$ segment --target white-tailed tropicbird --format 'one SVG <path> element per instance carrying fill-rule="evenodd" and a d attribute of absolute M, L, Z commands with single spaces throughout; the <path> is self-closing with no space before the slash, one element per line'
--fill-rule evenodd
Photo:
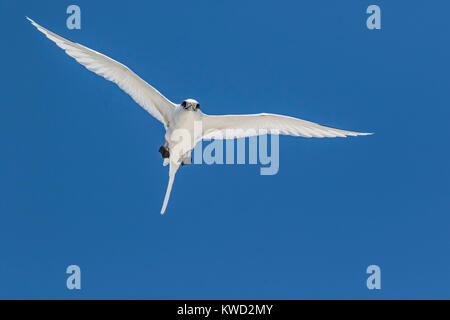
<path fill-rule="evenodd" d="M 366 135 L 372 134 L 343 130 L 329 127 L 292 117 L 266 113 L 242 115 L 225 115 L 215 116 L 204 114 L 200 109 L 200 105 L 196 100 L 190 99 L 185 100 L 180 104 L 176 104 L 170 101 L 159 92 L 124 65 L 98 52 L 60 36 L 41 26 L 31 19 L 26 17 L 36 28 L 78 62 L 90 70 L 110 81 L 115 83 L 128 94 L 142 107 L 163 124 L 166 130 L 165 143 L 159 150 L 164 160 L 164 165 L 170 163 L 169 172 L 169 181 L 162 208 L 161 215 L 165 212 L 170 195 L 175 175 L 180 165 L 191 163 L 191 152 L 197 142 L 204 138 L 231 139 L 253 136 L 270 132 L 278 134 L 307 137 L 340 137 Z M 180 138 L 176 131 L 188 133 L 190 138 L 188 143 L 183 141 L 184 145 L 180 146 Z M 195 123 L 201 123 L 201 130 L 195 130 Z"/>

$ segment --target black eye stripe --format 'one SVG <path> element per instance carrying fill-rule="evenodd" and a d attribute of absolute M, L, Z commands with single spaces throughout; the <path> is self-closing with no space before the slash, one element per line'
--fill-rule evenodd
<path fill-rule="evenodd" d="M 180 104 L 182 107 L 186 109 L 188 104 L 186 100 L 184 101 Z M 195 107 L 194 110 L 199 109 L 200 109 L 200 105 L 199 103 L 195 103 Z M 191 105 L 194 103 L 189 104 Z"/>

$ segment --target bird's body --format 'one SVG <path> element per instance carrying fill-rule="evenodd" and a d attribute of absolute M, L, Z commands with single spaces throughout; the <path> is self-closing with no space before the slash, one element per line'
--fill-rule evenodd
<path fill-rule="evenodd" d="M 202 112 L 198 110 L 198 112 L 187 110 L 180 106 L 177 106 L 174 111 L 166 131 L 165 138 L 166 144 L 162 147 L 167 149 L 169 157 L 164 159 L 164 165 L 169 164 L 169 181 L 162 207 L 161 213 L 165 212 L 171 192 L 172 187 L 177 169 L 183 164 L 191 163 L 190 156 L 191 151 L 195 146 L 196 142 L 202 139 L 201 132 L 195 131 L 195 124 L 202 122 Z"/>
<path fill-rule="evenodd" d="M 197 142 L 203 139 L 230 139 L 254 136 L 267 133 L 309 137 L 340 137 L 364 135 L 370 134 L 332 128 L 296 118 L 287 116 L 266 113 L 245 115 L 233 115 L 213 116 L 203 113 L 198 102 L 192 99 L 186 99 L 180 104 L 173 103 L 124 65 L 100 53 L 62 37 L 41 26 L 32 20 L 27 18 L 35 27 L 86 68 L 115 83 L 128 94 L 142 107 L 163 124 L 166 130 L 164 145 L 160 149 L 165 165 L 169 164 L 169 182 L 161 211 L 161 215 L 165 212 L 176 173 L 180 166 L 191 163 L 191 152 Z"/>
<path fill-rule="evenodd" d="M 175 154 L 175 153 L 171 151 L 171 157 L 173 156 L 174 161 L 180 161 L 186 153 L 193 149 L 197 141 L 201 140 L 202 136 L 195 128 L 195 123 L 201 123 L 203 118 L 203 114 L 201 111 L 195 112 L 187 110 L 181 107 L 176 107 L 172 118 L 166 131 L 165 137 L 169 150 L 181 150 Z"/>

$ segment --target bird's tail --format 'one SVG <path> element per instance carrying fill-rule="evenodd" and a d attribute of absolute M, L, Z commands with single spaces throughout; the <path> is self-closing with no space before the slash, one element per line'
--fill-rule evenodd
<path fill-rule="evenodd" d="M 174 181 L 175 175 L 180 165 L 171 161 L 170 160 L 169 176 L 169 180 L 168 185 L 165 196 L 163 204 L 161 211 L 161 214 L 164 214 L 165 211 L 169 200 L 172 187 Z"/>

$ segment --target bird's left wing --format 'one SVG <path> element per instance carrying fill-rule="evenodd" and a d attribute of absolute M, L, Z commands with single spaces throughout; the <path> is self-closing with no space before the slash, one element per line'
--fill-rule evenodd
<path fill-rule="evenodd" d="M 33 20 L 27 17 L 28 20 L 41 32 L 48 38 L 54 42 L 70 56 L 89 70 L 92 71 L 110 81 L 115 83 L 128 94 L 143 108 L 167 127 L 172 114 L 175 108 L 175 105 L 154 88 L 138 76 L 126 66 L 98 52 L 60 36 L 34 22 Z"/>
<path fill-rule="evenodd" d="M 227 115 L 219 116 L 203 115 L 203 119 L 202 123 L 203 129 L 203 139 L 230 139 L 254 136 L 268 133 L 307 137 L 340 137 L 364 135 L 369 135 L 372 133 L 363 133 L 338 129 L 321 125 L 311 122 L 292 117 L 274 114 L 262 113 L 260 114 L 238 115 Z"/>

